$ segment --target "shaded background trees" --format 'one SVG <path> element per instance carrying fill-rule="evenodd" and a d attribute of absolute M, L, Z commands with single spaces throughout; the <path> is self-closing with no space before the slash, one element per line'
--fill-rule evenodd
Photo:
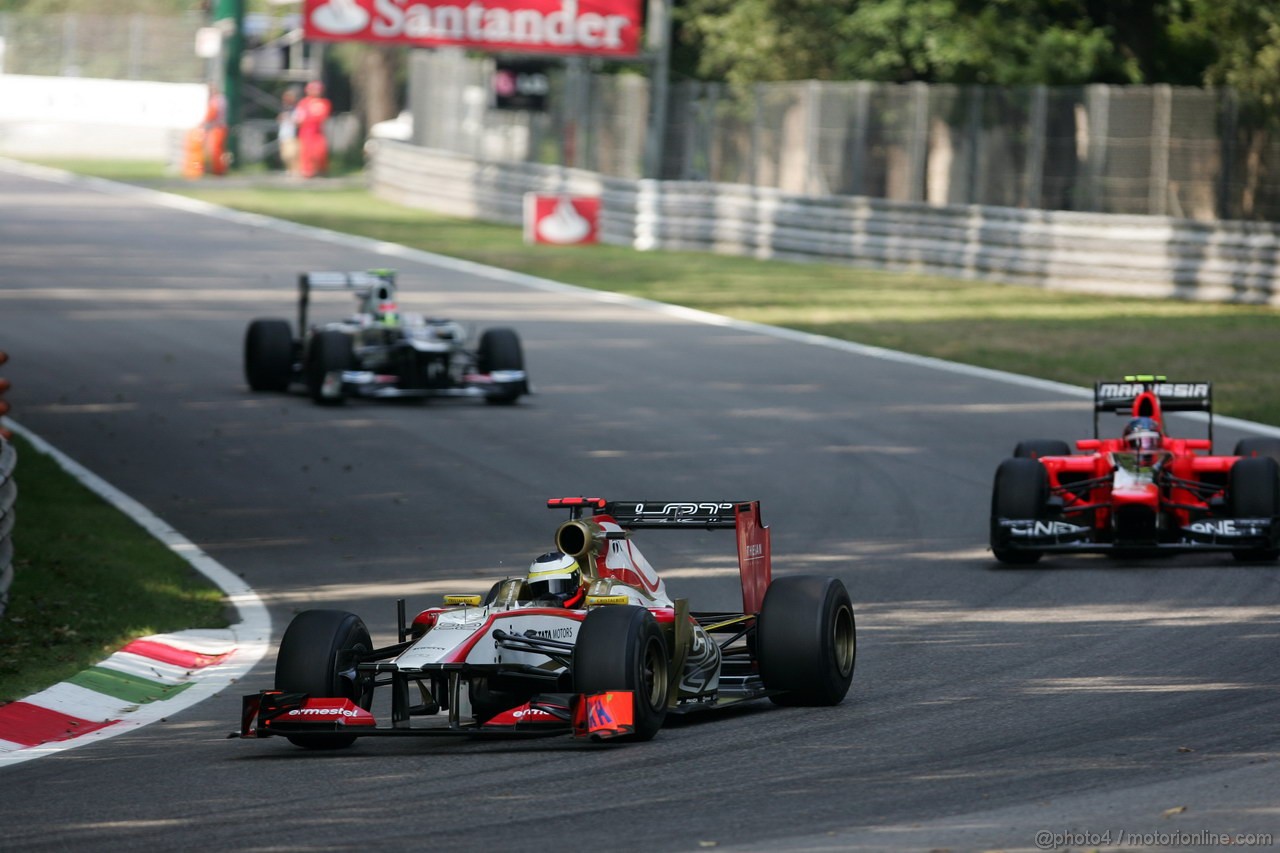
<path fill-rule="evenodd" d="M 1201 85 L 1230 85 L 1273 106 L 1280 90 L 1280 4 L 1243 0 L 687 0 L 676 4 L 678 73 L 690 77 L 739 83 L 805 79 L 904 82 L 1074 85 L 1091 83 Z"/>

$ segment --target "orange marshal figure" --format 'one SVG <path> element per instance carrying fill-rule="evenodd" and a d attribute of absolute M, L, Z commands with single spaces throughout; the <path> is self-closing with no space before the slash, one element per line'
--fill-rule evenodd
<path fill-rule="evenodd" d="M 305 95 L 297 104 L 295 111 L 298 139 L 298 173 L 306 179 L 326 172 L 328 164 L 328 148 L 324 130 L 332 109 L 331 102 L 325 97 L 323 84 L 317 80 L 306 84 Z"/>

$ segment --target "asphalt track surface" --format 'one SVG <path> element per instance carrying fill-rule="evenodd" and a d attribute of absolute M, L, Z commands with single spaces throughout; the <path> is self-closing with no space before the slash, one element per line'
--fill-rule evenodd
<path fill-rule="evenodd" d="M 590 494 L 615 499 L 760 499 L 773 535 L 775 573 L 816 572 L 842 577 L 858 608 L 859 652 L 854 686 L 842 706 L 820 709 L 757 707 L 667 726 L 650 744 L 599 747 L 569 741 L 364 740 L 342 753 L 309 754 L 281 740 L 233 741 L 242 694 L 271 686 L 271 656 L 238 684 L 168 719 L 126 735 L 0 770 L 0 816 L 6 849 L 449 850 L 1036 849 L 1036 831 L 1083 834 L 1276 832 L 1280 825 L 1280 595 L 1275 566 L 1236 565 L 1227 555 L 1122 563 L 1096 558 L 1046 560 L 1030 570 L 998 568 L 984 544 L 993 469 L 1020 438 L 1088 436 L 1092 421 L 1086 399 L 1044 386 L 825 347 L 576 292 L 434 266 L 424 257 L 184 211 L 84 182 L 58 183 L 0 171 L 0 346 L 11 354 L 13 417 L 154 512 L 254 587 L 270 606 L 277 640 L 294 611 L 320 605 L 361 613 L 378 640 L 393 638 L 396 597 L 423 608 L 444 592 L 478 592 L 547 549 L 560 516 L 543 507 L 548 496 Z M 538 394 L 509 409 L 464 402 L 317 408 L 301 395 L 251 395 L 242 379 L 241 340 L 250 318 L 292 315 L 298 271 L 397 266 L 405 309 L 519 330 Z M 643 532 L 636 539 L 674 592 L 703 610 L 739 606 L 730 534 Z M 1229 449 L 1242 431 L 1219 427 L 1219 448 Z"/>

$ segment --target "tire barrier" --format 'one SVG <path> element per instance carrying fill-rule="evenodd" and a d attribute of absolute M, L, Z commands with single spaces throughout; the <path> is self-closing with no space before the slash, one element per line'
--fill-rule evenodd
<path fill-rule="evenodd" d="M 13 562 L 14 550 L 11 536 L 14 525 L 14 505 L 16 501 L 17 489 L 13 474 L 16 463 L 17 454 L 13 444 L 6 438 L 0 436 L 0 618 L 4 615 L 8 603 L 9 591 L 13 578 Z"/>
<path fill-rule="evenodd" d="M 14 552 L 11 535 L 14 525 L 14 506 L 16 502 L 17 489 L 14 477 L 17 455 L 16 450 L 11 442 L 12 433 L 0 424 L 0 619 L 7 609 L 9 593 L 13 578 L 13 560 Z M 11 385 L 7 379 L 0 377 L 0 422 L 10 409 L 9 403 L 2 398 Z M 0 366 L 8 361 L 7 353 L 0 351 Z"/>

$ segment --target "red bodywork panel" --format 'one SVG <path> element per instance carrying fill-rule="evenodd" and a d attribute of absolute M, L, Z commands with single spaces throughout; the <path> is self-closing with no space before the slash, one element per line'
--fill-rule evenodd
<path fill-rule="evenodd" d="M 1175 485 L 1163 497 L 1159 487 L 1152 483 L 1114 488 L 1110 479 L 1113 469 L 1109 454 L 1127 451 L 1122 439 L 1089 439 L 1076 442 L 1077 447 L 1089 455 L 1062 457 L 1043 457 L 1039 460 L 1047 471 L 1051 489 L 1063 499 L 1063 509 L 1069 519 L 1074 512 L 1095 511 L 1095 528 L 1107 530 L 1113 510 L 1126 505 L 1141 504 L 1156 510 L 1172 511 L 1179 525 L 1190 523 L 1192 512 L 1185 507 L 1207 508 L 1207 498 Z M 1177 439 L 1165 437 L 1162 448 L 1170 454 L 1164 467 L 1177 480 L 1224 484 L 1237 457 L 1201 455 L 1211 447 L 1205 439 Z M 1074 482 L 1087 482 L 1105 480 L 1083 490 L 1072 487 Z"/>
<path fill-rule="evenodd" d="M 243 697 L 241 737 L 267 737 L 274 733 L 325 732 L 341 732 L 351 729 L 373 729 L 377 723 L 371 713 L 345 698 L 308 698 L 300 694 L 290 694 L 279 691 L 263 691 L 258 694 Z M 259 724 L 254 727 L 255 718 Z"/>
<path fill-rule="evenodd" d="M 759 502 L 740 504 L 735 508 L 738 557 L 743 599 L 743 614 L 758 613 L 771 580 L 771 544 L 769 528 L 762 522 Z"/>
<path fill-rule="evenodd" d="M 573 714 L 573 732 L 576 737 L 591 737 L 597 739 L 606 739 L 634 733 L 634 693 L 629 691 L 612 691 L 606 693 L 582 695 L 577 698 Z"/>

